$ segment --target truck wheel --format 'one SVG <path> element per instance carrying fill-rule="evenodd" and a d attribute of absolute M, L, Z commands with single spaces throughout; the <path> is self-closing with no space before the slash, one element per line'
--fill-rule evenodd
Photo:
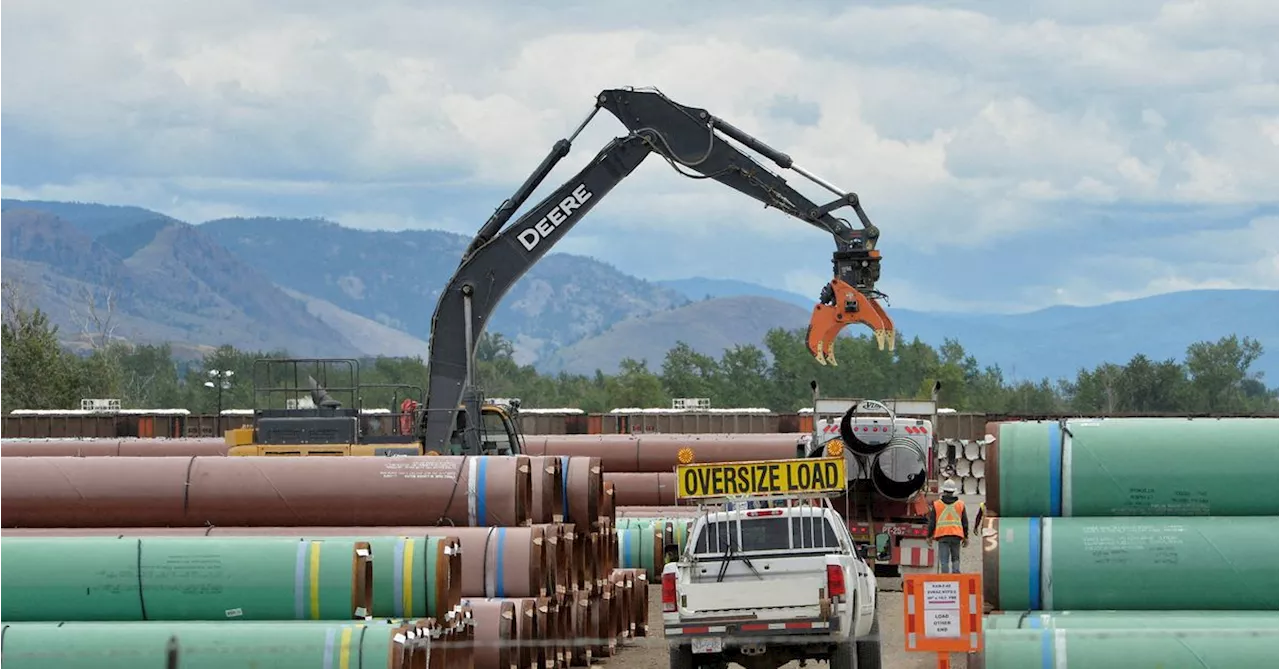
<path fill-rule="evenodd" d="M 691 646 L 687 644 L 670 643 L 669 648 L 669 669 L 695 669 L 694 660 Z"/>
<path fill-rule="evenodd" d="M 856 648 L 857 669 L 881 669 L 882 664 L 881 647 L 878 629 L 878 614 L 874 621 L 866 638 L 855 642 Z"/>
<path fill-rule="evenodd" d="M 855 643 L 851 640 L 842 640 L 836 647 L 829 657 L 829 665 L 830 669 L 862 669 L 858 663 L 855 654 Z"/>

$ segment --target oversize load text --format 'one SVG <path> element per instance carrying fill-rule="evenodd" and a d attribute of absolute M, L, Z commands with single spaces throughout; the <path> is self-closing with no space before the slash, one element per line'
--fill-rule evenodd
<path fill-rule="evenodd" d="M 774 462 L 730 463 L 688 466 L 679 468 L 678 497 L 703 497 L 839 491 L 846 487 L 842 459 L 791 460 Z"/>

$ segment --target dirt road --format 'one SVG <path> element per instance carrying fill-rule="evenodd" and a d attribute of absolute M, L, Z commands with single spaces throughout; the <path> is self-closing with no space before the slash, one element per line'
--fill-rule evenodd
<path fill-rule="evenodd" d="M 878 610 L 882 647 L 883 666 L 887 669 L 934 669 L 937 665 L 936 656 L 928 653 L 906 652 L 903 628 L 904 608 L 899 579 L 882 579 Z M 649 627 L 652 637 L 627 640 L 624 649 L 612 658 L 599 662 L 595 666 L 611 669 L 668 669 L 668 653 L 666 640 L 662 637 L 660 585 L 650 585 Z M 981 544 L 978 537 L 971 537 L 969 545 L 962 549 L 961 562 L 962 572 L 981 572 Z M 968 496 L 961 497 L 970 509 L 970 522 L 981 498 Z M 953 667 L 966 667 L 966 657 L 962 654 L 952 654 L 951 661 Z M 784 669 L 799 669 L 799 662 L 786 664 Z M 826 663 L 811 663 L 807 667 L 823 667 Z"/>

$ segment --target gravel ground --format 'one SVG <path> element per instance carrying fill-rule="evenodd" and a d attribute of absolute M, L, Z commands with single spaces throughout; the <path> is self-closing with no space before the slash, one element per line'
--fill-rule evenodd
<path fill-rule="evenodd" d="M 905 650 L 904 625 L 904 608 L 901 591 L 901 579 L 881 579 L 878 610 L 882 647 L 883 666 L 887 669 L 934 669 L 937 665 L 936 656 L 930 653 L 909 652 Z M 595 666 L 610 669 L 668 669 L 668 655 L 666 641 L 662 638 L 660 585 L 650 585 L 649 631 L 654 636 L 628 640 L 621 651 L 612 658 L 599 662 Z M 981 572 L 981 540 L 971 535 L 968 547 L 962 548 L 961 566 L 963 572 Z M 971 524 L 981 497 L 961 496 L 968 508 Z M 962 654 L 951 654 L 952 667 L 966 667 L 966 656 Z M 785 664 L 783 669 L 799 669 L 799 662 Z M 811 663 L 807 667 L 826 667 L 826 662 Z"/>

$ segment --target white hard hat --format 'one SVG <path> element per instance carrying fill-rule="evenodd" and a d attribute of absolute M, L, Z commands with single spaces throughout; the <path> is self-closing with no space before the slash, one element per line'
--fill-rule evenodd
<path fill-rule="evenodd" d="M 957 492 L 957 484 L 953 480 L 949 479 L 943 482 L 941 487 L 941 491 L 945 493 L 953 493 Z"/>

